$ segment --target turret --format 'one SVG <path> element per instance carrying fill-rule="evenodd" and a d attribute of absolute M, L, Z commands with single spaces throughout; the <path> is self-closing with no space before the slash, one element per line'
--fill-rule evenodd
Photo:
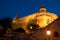
<path fill-rule="evenodd" d="M 13 23 L 18 22 L 16 21 L 20 18 L 18 18 L 18 15 L 17 13 L 13 20 Z"/>
<path fill-rule="evenodd" d="M 18 14 L 16 14 L 16 17 L 15 15 L 14 20 L 17 20 L 18 18 Z"/>
<path fill-rule="evenodd" d="M 46 12 L 46 9 L 42 3 L 40 10 L 40 12 Z"/>

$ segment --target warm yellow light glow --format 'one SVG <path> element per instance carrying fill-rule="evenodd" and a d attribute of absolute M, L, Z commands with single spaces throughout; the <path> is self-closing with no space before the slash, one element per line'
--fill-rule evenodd
<path fill-rule="evenodd" d="M 30 26 L 30 29 L 32 29 L 32 26 Z"/>
<path fill-rule="evenodd" d="M 52 33 L 49 31 L 47 31 L 47 35 L 50 35 Z"/>

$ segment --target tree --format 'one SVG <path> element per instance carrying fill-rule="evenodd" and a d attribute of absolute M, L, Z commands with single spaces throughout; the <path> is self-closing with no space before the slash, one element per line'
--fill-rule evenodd
<path fill-rule="evenodd" d="M 33 19 L 29 20 L 29 21 L 27 25 L 27 30 L 31 33 L 32 33 L 36 32 L 39 28 L 39 27 L 36 23 L 36 19 Z"/>
<path fill-rule="evenodd" d="M 4 33 L 6 33 L 7 29 L 8 28 L 12 29 L 12 24 L 11 26 L 12 19 L 11 21 L 10 17 L 6 17 L 2 20 L 2 24 Z"/>
<path fill-rule="evenodd" d="M 26 33 L 24 29 L 23 28 L 19 28 L 15 30 L 17 32 Z"/>

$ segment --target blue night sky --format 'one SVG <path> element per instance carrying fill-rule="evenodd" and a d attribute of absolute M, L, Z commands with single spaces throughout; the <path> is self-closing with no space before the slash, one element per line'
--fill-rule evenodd
<path fill-rule="evenodd" d="M 49 13 L 50 12 L 57 14 L 59 17 L 60 15 L 60 0 L 0 0 L 0 18 L 9 17 L 11 17 L 13 19 L 15 16 L 17 12 L 19 15 L 19 17 L 23 17 L 33 13 L 38 12 L 40 8 L 42 3 L 43 3 Z"/>

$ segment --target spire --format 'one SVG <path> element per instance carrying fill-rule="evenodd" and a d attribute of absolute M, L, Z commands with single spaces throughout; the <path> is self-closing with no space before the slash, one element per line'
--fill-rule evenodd
<path fill-rule="evenodd" d="M 44 4 L 42 4 L 40 10 L 40 12 L 46 12 L 46 7 L 45 9 Z"/>
<path fill-rule="evenodd" d="M 14 20 L 18 19 L 18 13 L 16 13 L 16 15 L 14 19 L 16 19 Z"/>
<path fill-rule="evenodd" d="M 41 8 L 45 8 L 43 2 L 41 5 Z"/>
<path fill-rule="evenodd" d="M 15 18 L 18 18 L 18 14 L 17 12 Z"/>

